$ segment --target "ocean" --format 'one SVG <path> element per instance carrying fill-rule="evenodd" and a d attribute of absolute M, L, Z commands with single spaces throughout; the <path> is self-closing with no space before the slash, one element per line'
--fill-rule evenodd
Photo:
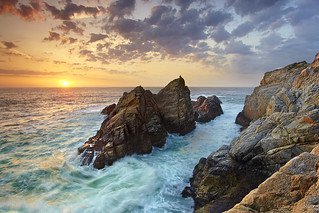
<path fill-rule="evenodd" d="M 194 131 L 184 136 L 169 134 L 166 144 L 163 148 L 153 148 L 152 154 L 128 156 L 119 160 L 112 165 L 101 170 L 94 169 L 92 165 L 88 166 L 80 166 L 80 159 L 77 153 L 77 148 L 82 145 L 90 137 L 95 135 L 105 117 L 99 113 L 107 105 L 117 102 L 124 92 L 129 92 L 132 88 L 0 88 L 0 212 L 44 212 L 49 213 L 54 212 L 135 213 L 192 212 L 194 203 L 191 198 L 182 198 L 181 193 L 185 186 L 188 186 L 193 169 L 201 157 L 207 157 L 212 151 L 216 151 L 220 146 L 229 144 L 234 137 L 238 136 L 241 127 L 234 123 L 237 113 L 242 110 L 244 104 L 245 96 L 251 94 L 253 88 L 190 88 L 193 101 L 200 95 L 217 95 L 223 103 L 222 106 L 224 113 L 211 122 L 203 124 L 197 123 Z M 154 93 L 158 92 L 161 88 L 147 88 Z"/>

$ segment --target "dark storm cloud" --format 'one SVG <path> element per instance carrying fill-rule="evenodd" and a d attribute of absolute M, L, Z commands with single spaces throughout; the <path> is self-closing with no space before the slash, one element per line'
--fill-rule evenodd
<path fill-rule="evenodd" d="M 61 36 L 59 33 L 51 31 L 49 31 L 49 36 L 43 39 L 43 41 L 53 41 L 56 40 L 54 41 L 60 40 Z"/>
<path fill-rule="evenodd" d="M 3 41 L 1 42 L 5 47 L 6 49 L 10 49 L 18 47 L 17 45 L 12 42 Z"/>
<path fill-rule="evenodd" d="M 40 2 L 36 0 L 29 1 L 29 5 L 24 4 L 20 2 L 17 0 L 0 0 L 0 14 L 9 13 L 14 14 L 12 15 L 17 15 L 24 19 L 28 21 L 34 21 L 37 19 L 42 19 L 42 17 L 40 14 L 41 7 L 40 6 Z"/>
<path fill-rule="evenodd" d="M 60 25 L 53 29 L 57 29 L 62 30 L 65 34 L 69 34 L 70 32 L 71 31 L 77 34 L 82 35 L 85 30 L 82 28 L 80 26 L 79 28 L 77 23 L 72 21 L 63 21 L 62 25 Z"/>
<path fill-rule="evenodd" d="M 99 34 L 91 33 L 90 36 L 90 41 L 89 39 L 88 43 L 91 43 L 99 41 L 104 39 L 108 37 L 107 35 L 103 34 Z"/>
<path fill-rule="evenodd" d="M 131 15 L 135 8 L 136 0 L 118 0 L 114 2 L 107 8 L 107 11 L 109 15 L 109 20 L 112 21 L 113 21 L 114 18 L 122 18 L 126 15 Z"/>
<path fill-rule="evenodd" d="M 44 2 L 44 3 L 46 10 L 48 10 L 55 19 L 67 20 L 71 20 L 72 17 L 77 14 L 84 14 L 96 17 L 100 12 L 104 11 L 104 8 L 102 7 L 88 7 L 81 5 L 79 5 L 72 3 L 72 0 L 66 0 L 66 3 L 63 9 L 59 9 L 54 6 L 51 5 L 46 2 Z"/>

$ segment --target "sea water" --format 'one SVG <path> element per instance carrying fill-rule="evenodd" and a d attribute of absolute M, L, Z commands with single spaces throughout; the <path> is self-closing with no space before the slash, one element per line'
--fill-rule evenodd
<path fill-rule="evenodd" d="M 193 169 L 201 157 L 207 157 L 212 151 L 216 151 L 220 146 L 229 144 L 239 133 L 240 126 L 234 123 L 237 113 L 242 110 L 245 96 L 252 92 L 252 88 L 190 88 L 193 101 L 200 95 L 217 95 L 223 103 L 222 106 L 224 114 L 212 121 L 204 124 L 197 123 L 194 131 L 184 136 L 173 134 L 168 135 L 166 145 L 161 148 L 153 148 L 152 154 L 127 156 L 119 160 L 111 166 L 98 171 L 91 166 L 80 166 L 80 160 L 76 149 L 96 133 L 105 117 L 99 113 L 105 106 L 117 102 L 124 92 L 128 92 L 133 88 L 13 88 L 2 88 L 0 92 L 0 212 L 98 212 L 112 213 L 141 212 L 161 213 L 166 212 L 192 212 L 194 203 L 191 198 L 182 198 L 181 193 L 185 186 L 188 186 Z M 160 88 L 149 88 L 153 93 L 157 93 Z"/>

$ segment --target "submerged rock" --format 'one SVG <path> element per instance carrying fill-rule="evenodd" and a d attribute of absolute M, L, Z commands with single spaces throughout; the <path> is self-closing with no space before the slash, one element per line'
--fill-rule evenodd
<path fill-rule="evenodd" d="M 250 125 L 231 141 L 230 146 L 225 146 L 213 153 L 207 158 L 202 158 L 194 169 L 188 190 L 189 194 L 195 199 L 195 212 L 220 212 L 228 210 L 241 200 L 244 196 L 277 171 L 290 160 L 304 152 L 309 152 L 319 144 L 319 78 L 313 76 L 317 75 L 316 67 L 301 62 L 265 74 L 260 86 L 255 89 L 252 95 L 246 98 L 244 110 L 239 117 Z M 245 210 L 254 212 L 259 211 L 272 211 L 281 207 L 256 207 L 253 198 L 248 205 L 251 206 Z M 243 210 L 248 204 L 245 203 L 235 210 Z M 298 200 L 294 200 L 282 205 L 293 205 Z M 301 180 L 312 182 L 306 177 L 297 177 Z M 301 84 L 296 84 L 302 76 L 305 81 Z M 265 198 L 260 192 L 260 203 Z M 279 196 L 277 200 L 273 205 L 280 202 Z M 300 196 L 304 196 L 302 191 Z"/>
<path fill-rule="evenodd" d="M 169 83 L 156 97 L 149 91 L 139 86 L 128 93 L 124 93 L 117 105 L 108 106 L 104 111 L 108 116 L 103 122 L 100 129 L 95 136 L 90 138 L 84 145 L 78 148 L 79 154 L 82 154 L 82 165 L 88 165 L 93 162 L 94 167 L 100 169 L 106 165 L 111 165 L 114 161 L 127 155 L 138 154 L 146 154 L 152 152 L 152 146 L 162 147 L 166 141 L 167 131 L 183 135 L 189 132 L 195 128 L 195 123 L 192 110 L 190 98 L 190 93 L 188 89 L 185 85 L 184 79 L 180 78 Z"/>
<path fill-rule="evenodd" d="M 195 119 L 196 121 L 204 123 L 204 122 L 208 122 L 214 119 L 218 116 L 224 113 L 220 105 L 222 103 L 218 97 L 214 95 L 214 96 L 207 97 L 207 98 L 203 96 L 198 97 L 196 103 L 195 101 L 191 102 L 193 103 L 193 107 L 195 114 Z"/>

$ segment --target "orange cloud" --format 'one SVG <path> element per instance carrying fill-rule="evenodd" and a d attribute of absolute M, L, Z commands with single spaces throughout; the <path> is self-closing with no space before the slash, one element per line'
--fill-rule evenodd
<path fill-rule="evenodd" d="M 0 14 L 10 13 L 14 15 L 17 15 L 24 19 L 28 21 L 36 21 L 37 19 L 42 20 L 43 20 L 43 18 L 40 14 L 41 8 L 41 4 L 40 2 L 36 0 L 32 0 L 30 3 L 30 5 L 21 4 L 20 2 L 18 5 L 18 0 L 0 0 Z"/>

